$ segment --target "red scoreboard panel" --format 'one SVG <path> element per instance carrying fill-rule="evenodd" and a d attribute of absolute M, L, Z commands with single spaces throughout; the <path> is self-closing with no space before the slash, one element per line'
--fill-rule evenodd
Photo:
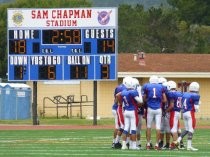
<path fill-rule="evenodd" d="M 117 8 L 74 8 L 32 9 L 27 8 L 23 9 L 18 8 L 16 9 L 8 9 L 8 30 L 7 34 L 8 48 L 8 80 L 23 81 L 55 80 L 117 80 L 117 56 L 118 52 L 117 45 L 118 44 L 117 37 L 118 28 L 117 17 Z"/>

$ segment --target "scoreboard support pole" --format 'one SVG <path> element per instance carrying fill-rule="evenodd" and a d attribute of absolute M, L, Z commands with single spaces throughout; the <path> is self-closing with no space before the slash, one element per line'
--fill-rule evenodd
<path fill-rule="evenodd" d="M 93 125 L 97 125 L 97 81 L 94 81 L 94 86 L 93 90 L 94 100 L 93 113 Z"/>
<path fill-rule="evenodd" d="M 33 97 L 32 110 L 33 124 L 34 125 L 39 125 L 39 122 L 37 114 L 37 81 L 33 81 Z"/>

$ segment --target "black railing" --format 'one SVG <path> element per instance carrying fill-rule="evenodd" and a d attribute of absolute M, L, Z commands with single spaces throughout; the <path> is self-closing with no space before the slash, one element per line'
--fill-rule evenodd
<path fill-rule="evenodd" d="M 70 95 L 65 98 L 60 95 L 56 96 L 54 96 L 53 99 L 52 99 L 48 97 L 44 97 L 43 100 L 43 114 L 42 112 L 43 117 L 45 117 L 46 109 L 49 108 L 55 108 L 56 110 L 57 119 L 59 116 L 59 108 L 66 108 L 66 111 L 67 117 L 72 118 L 72 108 L 75 107 L 79 107 L 80 109 L 80 117 L 82 120 L 82 110 L 83 106 L 93 106 L 93 105 L 93 101 L 89 101 L 87 95 L 81 95 L 79 101 L 75 101 L 75 97 L 74 95 Z M 47 105 L 46 106 L 46 102 L 47 100 L 51 102 L 53 104 Z M 91 103 L 92 103 L 92 104 L 88 104 Z M 70 116 L 69 114 L 70 111 Z"/>

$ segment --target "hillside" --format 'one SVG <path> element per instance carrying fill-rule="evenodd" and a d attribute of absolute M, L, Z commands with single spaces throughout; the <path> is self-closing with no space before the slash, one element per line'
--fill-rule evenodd
<path fill-rule="evenodd" d="M 160 7 L 161 5 L 165 6 L 169 5 L 167 4 L 167 0 L 128 0 L 130 1 L 126 0 L 108 0 L 104 1 L 100 0 L 89 0 L 93 2 L 93 7 L 117 7 L 121 4 L 125 4 L 134 5 L 139 4 L 143 5 L 145 9 L 147 9 L 151 7 Z M 0 0 L 0 3 L 8 3 L 16 0 Z"/>
<path fill-rule="evenodd" d="M 8 3 L 13 1 L 15 0 L 0 0 L 0 3 Z"/>
<path fill-rule="evenodd" d="M 145 9 L 147 9 L 151 7 L 160 7 L 161 5 L 166 6 L 168 6 L 167 1 L 168 0 L 129 0 L 131 1 L 125 0 L 108 0 L 104 1 L 98 0 L 92 0 L 94 8 L 95 7 L 117 7 L 121 4 L 125 4 L 134 5 L 139 4 L 143 5 Z"/>

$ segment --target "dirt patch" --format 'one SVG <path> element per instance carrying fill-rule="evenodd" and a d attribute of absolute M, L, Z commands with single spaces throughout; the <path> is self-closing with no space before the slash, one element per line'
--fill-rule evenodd
<path fill-rule="evenodd" d="M 0 130 L 74 130 L 91 129 L 113 129 L 114 127 L 114 125 L 6 125 L 2 124 L 1 126 L 0 124 Z M 210 129 L 210 126 L 197 126 L 196 129 Z M 145 129 L 144 126 L 143 129 Z"/>
<path fill-rule="evenodd" d="M 80 129 L 78 130 L 85 129 L 111 129 L 115 126 L 111 125 L 0 125 L 0 130 L 76 130 Z"/>

